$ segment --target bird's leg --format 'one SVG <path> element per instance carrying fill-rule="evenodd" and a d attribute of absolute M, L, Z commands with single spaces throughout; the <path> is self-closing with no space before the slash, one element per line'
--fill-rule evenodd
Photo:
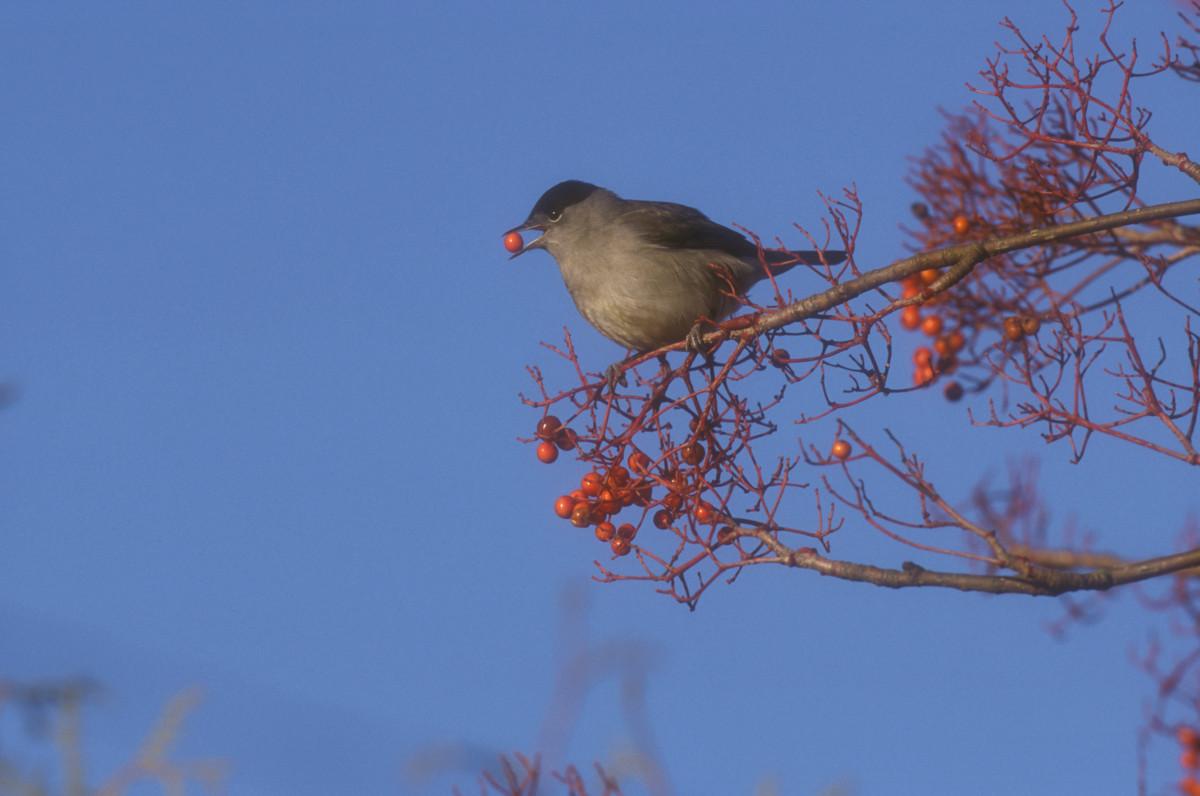
<path fill-rule="evenodd" d="M 705 326 L 720 332 L 721 327 L 713 322 L 703 318 L 699 318 L 693 325 L 685 337 L 685 350 L 692 352 L 699 352 L 703 346 L 703 337 L 705 333 Z"/>
<path fill-rule="evenodd" d="M 627 385 L 627 379 L 625 373 L 625 364 L 630 360 L 628 358 L 611 364 L 605 369 L 605 382 L 609 392 L 614 393 L 618 384 L 622 386 Z"/>

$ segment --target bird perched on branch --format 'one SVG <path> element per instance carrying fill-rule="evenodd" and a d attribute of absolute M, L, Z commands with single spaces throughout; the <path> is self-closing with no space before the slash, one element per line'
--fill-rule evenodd
<path fill-rule="evenodd" d="M 692 349 L 698 346 L 701 320 L 717 321 L 733 313 L 740 304 L 731 294 L 742 295 L 770 272 L 777 275 L 798 264 L 835 264 L 845 260 L 845 251 L 788 251 L 762 250 L 738 232 L 716 223 L 692 207 L 674 203 L 624 199 L 610 190 L 575 179 L 555 184 L 540 197 L 525 221 L 507 234 L 536 230 L 543 233 L 529 244 L 518 242 L 513 258 L 533 249 L 545 249 L 556 259 L 564 281 L 580 313 L 605 336 L 630 349 L 643 353 L 686 339 Z"/>

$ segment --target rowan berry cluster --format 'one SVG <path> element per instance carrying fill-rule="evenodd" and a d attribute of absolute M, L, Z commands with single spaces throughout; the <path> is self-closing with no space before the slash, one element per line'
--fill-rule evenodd
<path fill-rule="evenodd" d="M 671 449 L 657 462 L 644 452 L 633 448 L 611 460 L 599 459 L 593 462 L 598 468 L 584 474 L 577 488 L 558 497 L 554 504 L 554 514 L 580 528 L 593 527 L 596 539 L 608 544 L 614 556 L 625 556 L 633 550 L 633 541 L 647 520 L 656 528 L 683 536 L 707 528 L 711 535 L 713 526 L 726 517 L 724 510 L 713 503 L 712 486 L 704 475 L 720 463 L 723 454 L 710 442 L 706 451 L 704 432 L 693 427 L 691 437 L 683 444 Z M 548 464 L 556 460 L 558 448 L 568 450 L 576 446 L 577 438 L 555 415 L 545 415 L 537 425 L 538 459 Z M 729 541 L 734 533 L 732 527 L 722 526 L 713 537 L 717 545 Z"/>

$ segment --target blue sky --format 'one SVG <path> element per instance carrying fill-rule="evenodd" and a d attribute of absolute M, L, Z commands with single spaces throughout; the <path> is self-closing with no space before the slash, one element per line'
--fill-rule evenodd
<path fill-rule="evenodd" d="M 620 650 L 588 695 L 563 759 L 611 764 L 629 744 L 616 673 L 646 658 L 649 718 L 673 787 L 680 793 L 749 793 L 764 781 L 796 794 L 843 782 L 865 793 L 1130 792 L 1135 778 L 1135 734 L 1152 689 L 1128 661 L 1149 631 L 1133 599 L 1115 600 L 1107 619 L 1056 642 L 1043 628 L 1060 614 L 1053 601 L 883 590 L 768 569 L 712 591 L 693 614 L 640 586 L 591 583 L 596 545 L 551 517 L 551 502 L 584 468 L 565 460 L 544 468 L 515 437 L 528 435 L 537 417 L 515 397 L 565 324 L 596 369 L 620 353 L 578 318 L 550 259 L 538 253 L 510 263 L 499 239 L 560 178 L 590 179 L 632 197 L 685 201 L 716 219 L 794 242 L 793 222 L 817 228 L 826 194 L 855 183 L 868 211 L 857 255 L 864 268 L 901 256 L 908 162 L 940 133 L 939 107 L 960 108 L 1006 13 L 1031 31 L 1060 31 L 1064 12 L 1053 2 L 921 5 L 864 3 L 654 4 L 459 3 L 43 4 L 0 8 L 0 180 L 0 379 L 18 386 L 20 399 L 1 414 L 0 677 L 90 675 L 108 687 L 91 717 L 95 777 L 114 769 L 172 693 L 198 683 L 207 694 L 182 743 L 184 753 L 229 759 L 232 794 L 440 793 L 470 777 L 411 780 L 405 763 L 433 745 L 534 752 L 561 661 L 585 621 L 563 605 L 583 600 L 588 639 Z M 1191 472 L 1103 442 L 1081 468 L 1035 436 L 969 429 L 963 408 L 914 394 L 867 406 L 848 419 L 866 430 L 889 426 L 919 442 L 950 495 L 1023 456 L 1042 457 L 1042 487 L 1115 550 L 1165 553 L 1195 500 Z M 1168 92 L 1145 96 L 1167 141 L 1185 148 L 1200 113 Z M 1172 18 L 1171 3 L 1143 2 L 1123 13 L 1124 32 L 1146 41 Z M 1160 199 L 1189 195 L 1182 178 L 1150 185 Z M 1173 777 L 1168 749 L 1157 770 Z"/>

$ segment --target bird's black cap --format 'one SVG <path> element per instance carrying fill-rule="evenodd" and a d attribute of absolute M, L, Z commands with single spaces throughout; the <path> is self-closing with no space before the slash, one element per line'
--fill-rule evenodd
<path fill-rule="evenodd" d="M 577 180 L 568 180 L 559 183 L 547 190 L 539 199 L 531 211 L 530 218 L 541 217 L 555 219 L 567 208 L 585 199 L 599 188 L 595 185 Z"/>

